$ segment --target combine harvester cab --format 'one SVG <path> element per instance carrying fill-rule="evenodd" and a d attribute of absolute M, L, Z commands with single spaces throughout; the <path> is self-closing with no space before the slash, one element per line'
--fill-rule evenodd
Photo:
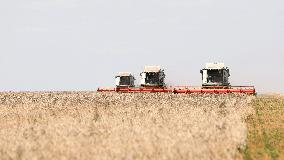
<path fill-rule="evenodd" d="M 165 81 L 164 83 L 165 78 L 165 74 L 163 68 L 162 70 L 160 66 L 145 66 L 144 71 L 140 74 L 141 76 L 141 87 L 162 87 L 160 88 L 165 87 Z"/>
<path fill-rule="evenodd" d="M 230 73 L 229 72 L 229 68 L 224 66 L 226 65 L 223 63 L 207 63 L 205 68 L 200 71 L 200 72 L 202 75 L 202 87 L 205 88 L 229 88 L 230 85 L 229 80 Z"/>
<path fill-rule="evenodd" d="M 119 72 L 115 77 L 116 83 L 116 87 L 119 88 L 125 88 L 134 87 L 135 85 L 135 77 L 129 72 Z"/>

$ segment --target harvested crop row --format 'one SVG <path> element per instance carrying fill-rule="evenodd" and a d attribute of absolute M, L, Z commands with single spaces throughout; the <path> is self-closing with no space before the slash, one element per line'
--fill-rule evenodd
<path fill-rule="evenodd" d="M 243 155 L 244 159 L 284 159 L 284 96 L 279 94 L 269 94 L 265 95 L 261 95 L 256 98 L 252 101 L 251 105 L 254 106 L 255 113 L 247 118 L 248 134 L 247 146 L 242 150 Z"/>
<path fill-rule="evenodd" d="M 19 158 L 30 159 L 134 159 L 234 159 L 238 148 L 246 142 L 247 129 L 243 120 L 254 111 L 248 104 L 254 97 L 238 94 L 217 95 L 195 94 L 188 95 L 184 94 L 124 94 L 112 93 L 102 94 L 94 92 L 52 92 L 40 93 L 27 92 L 23 93 L 0 93 L 0 159 Z"/>

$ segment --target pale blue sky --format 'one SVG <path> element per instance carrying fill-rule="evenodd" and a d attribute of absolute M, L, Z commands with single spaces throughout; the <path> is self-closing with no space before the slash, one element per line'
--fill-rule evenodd
<path fill-rule="evenodd" d="M 159 0 L 27 0 L 0 0 L 0 91 L 45 90 L 94 90 L 99 86 L 114 86 L 114 75 L 119 71 L 132 71 L 139 81 L 139 74 L 144 65 L 160 65 L 164 67 L 167 75 L 167 82 L 172 85 L 201 85 L 201 76 L 199 72 L 206 62 L 218 61 L 223 62 L 231 69 L 231 84 L 236 85 L 255 85 L 259 92 L 284 92 L 284 0 Z"/>

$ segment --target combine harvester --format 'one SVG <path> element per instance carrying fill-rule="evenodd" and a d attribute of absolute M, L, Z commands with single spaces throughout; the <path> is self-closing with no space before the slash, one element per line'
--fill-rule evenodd
<path fill-rule="evenodd" d="M 140 86 L 136 87 L 134 84 L 135 80 L 134 76 L 128 72 L 120 72 L 116 77 L 116 88 L 106 88 L 102 87 L 98 88 L 97 92 L 121 92 L 126 93 L 131 92 L 129 93 L 138 92 L 147 92 L 154 93 L 158 92 L 171 93 L 214 93 L 218 94 L 223 93 L 237 93 L 256 94 L 254 86 L 231 86 L 229 82 L 230 73 L 229 72 L 229 68 L 225 67 L 224 63 L 207 63 L 205 68 L 200 71 L 202 75 L 202 86 L 195 87 L 193 86 L 167 86 L 165 83 L 165 74 L 163 69 L 159 66 L 146 66 L 141 74 L 141 81 Z"/>

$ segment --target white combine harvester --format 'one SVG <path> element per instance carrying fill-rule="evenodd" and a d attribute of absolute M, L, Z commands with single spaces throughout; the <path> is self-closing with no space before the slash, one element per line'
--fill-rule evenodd
<path fill-rule="evenodd" d="M 229 78 L 230 77 L 229 68 L 224 66 L 226 65 L 223 63 L 207 63 L 205 68 L 200 71 L 200 72 L 202 75 L 202 84 L 203 88 L 213 88 L 217 87 L 228 88 L 230 87 Z"/>
<path fill-rule="evenodd" d="M 129 72 L 120 72 L 115 76 L 116 82 L 116 87 L 134 87 L 135 85 L 135 79 L 133 75 Z"/>
<path fill-rule="evenodd" d="M 173 86 L 173 87 L 165 85 L 165 74 L 163 69 L 159 66 L 145 66 L 144 70 L 141 74 L 141 82 L 140 86 L 135 87 L 134 83 L 135 79 L 131 73 L 127 72 L 120 72 L 116 77 L 116 88 L 99 88 L 97 92 L 132 92 L 130 93 L 137 92 L 150 92 L 179 93 L 212 93 L 216 94 L 231 93 L 237 93 L 256 94 L 254 86 L 231 86 L 229 82 L 230 73 L 229 72 L 229 68 L 225 67 L 224 63 L 207 63 L 204 69 L 200 71 L 202 75 L 202 86 L 181 86 L 183 87 Z"/>
<path fill-rule="evenodd" d="M 140 74 L 141 76 L 141 86 L 144 87 L 165 87 L 165 81 L 164 83 L 165 75 L 164 70 L 159 66 L 145 66 L 144 71 Z"/>

